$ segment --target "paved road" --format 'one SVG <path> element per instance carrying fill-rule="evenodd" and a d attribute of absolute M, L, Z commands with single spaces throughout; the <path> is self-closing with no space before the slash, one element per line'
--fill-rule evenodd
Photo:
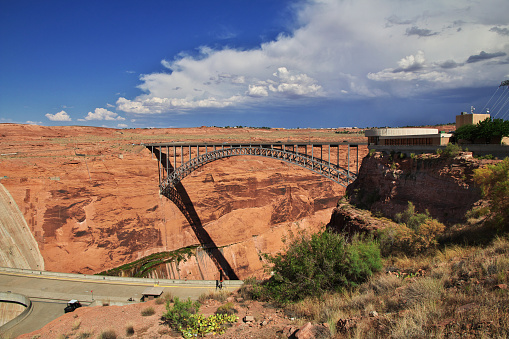
<path fill-rule="evenodd" d="M 28 333 L 39 329 L 49 322 L 64 314 L 64 308 L 67 301 L 71 299 L 77 299 L 84 305 L 100 305 L 104 303 L 115 304 L 127 304 L 129 298 L 139 301 L 145 288 L 154 286 L 153 280 L 145 282 L 89 280 L 71 277 L 60 277 L 42 276 L 34 274 L 6 272 L 0 271 L 0 291 L 9 291 L 27 296 L 33 301 L 33 309 L 29 316 L 6 333 L 13 337 L 24 333 Z M 214 286 L 208 282 L 190 284 L 186 282 L 171 281 L 168 285 L 163 279 L 158 286 L 164 288 L 164 292 L 169 292 L 174 296 L 181 298 L 190 297 L 195 300 L 202 294 L 214 290 Z M 240 286 L 226 287 L 232 291 Z"/>

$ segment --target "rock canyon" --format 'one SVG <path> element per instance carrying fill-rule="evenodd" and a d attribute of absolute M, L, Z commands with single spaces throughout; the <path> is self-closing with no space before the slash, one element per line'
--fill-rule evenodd
<path fill-rule="evenodd" d="M 159 194 L 157 158 L 143 144 L 154 142 L 190 141 L 198 142 L 274 141 L 335 141 L 366 142 L 360 130 L 296 130 L 204 127 L 189 129 L 149 129 L 121 130 L 87 127 L 46 127 L 27 125 L 1 124 L 0 129 L 0 180 L 19 208 L 39 248 L 46 270 L 90 274 L 106 271 L 158 252 L 169 252 L 184 248 L 191 249 L 186 260 L 163 263 L 150 273 L 151 277 L 186 279 L 218 279 L 218 272 L 184 216 L 170 200 Z M 330 220 L 332 210 L 345 192 L 344 187 L 308 170 L 273 159 L 246 156 L 217 160 L 197 170 L 182 181 L 203 227 L 239 278 L 266 276 L 262 253 L 274 253 L 284 249 L 282 239 L 298 232 L 317 232 Z M 367 154 L 367 146 L 360 146 L 359 161 Z M 340 156 L 340 163 L 346 167 L 346 148 Z M 356 167 L 355 152 L 350 165 Z"/>

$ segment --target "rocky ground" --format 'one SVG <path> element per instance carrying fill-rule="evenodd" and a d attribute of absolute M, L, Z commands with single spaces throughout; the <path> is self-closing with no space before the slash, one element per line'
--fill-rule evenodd
<path fill-rule="evenodd" d="M 48 338 L 95 338 L 107 331 L 114 332 L 118 338 L 182 338 L 181 334 L 171 329 L 164 321 L 163 315 L 166 311 L 165 304 L 159 304 L 153 301 L 125 306 L 100 306 L 79 308 L 72 313 L 68 313 L 48 324 L 40 330 L 18 337 L 19 339 Z M 217 335 L 213 338 L 235 339 L 252 338 L 287 338 L 300 330 L 302 335 L 312 333 L 316 334 L 328 332 L 326 324 L 311 326 L 308 322 L 285 315 L 283 310 L 275 308 L 266 303 L 250 300 L 246 301 L 238 295 L 234 294 L 223 302 L 213 299 L 207 299 L 200 308 L 199 312 L 207 316 L 215 313 L 218 307 L 228 302 L 233 303 L 236 314 L 239 318 L 223 335 Z M 142 316 L 142 311 L 153 307 L 154 314 L 147 316 Z M 132 333 L 128 333 L 129 328 L 133 329 Z"/>

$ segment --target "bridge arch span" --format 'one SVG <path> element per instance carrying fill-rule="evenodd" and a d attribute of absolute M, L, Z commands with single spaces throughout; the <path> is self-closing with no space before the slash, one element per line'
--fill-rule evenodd
<path fill-rule="evenodd" d="M 160 192 L 177 206 L 189 223 L 201 245 L 207 252 L 217 268 L 221 278 L 232 279 L 238 279 L 235 272 L 213 240 L 203 226 L 199 216 L 181 180 L 197 169 L 213 161 L 236 156 L 258 156 L 271 158 L 290 163 L 306 168 L 346 187 L 348 183 L 354 180 L 359 166 L 359 155 L 358 146 L 367 143 L 327 143 L 275 142 L 277 143 L 247 144 L 235 144 L 227 143 L 215 144 L 201 143 L 197 144 L 181 143 L 149 144 L 145 146 L 158 158 L 159 182 Z M 350 148 L 356 148 L 356 172 L 350 171 Z M 347 164 L 346 168 L 339 166 L 341 153 L 343 156 L 346 150 Z"/>
<path fill-rule="evenodd" d="M 293 164 L 312 171 L 329 179 L 345 187 L 356 178 L 356 174 L 358 170 L 358 143 L 295 143 L 291 142 L 285 143 L 275 143 L 251 144 L 232 144 L 228 143 L 216 144 L 186 144 L 182 143 L 152 144 L 146 145 L 152 152 L 158 156 L 159 172 L 159 184 L 161 193 L 165 194 L 187 176 L 197 169 L 216 160 L 238 156 L 255 156 L 271 158 Z M 350 170 L 350 148 L 356 148 L 356 172 Z M 347 153 L 347 167 L 345 168 L 339 165 L 339 158 L 346 147 Z"/>

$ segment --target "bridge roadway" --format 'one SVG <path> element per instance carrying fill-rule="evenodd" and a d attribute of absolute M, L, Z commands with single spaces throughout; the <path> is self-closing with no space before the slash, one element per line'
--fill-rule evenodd
<path fill-rule="evenodd" d="M 71 299 L 77 299 L 85 306 L 102 305 L 106 303 L 113 305 L 124 305 L 139 302 L 145 288 L 157 285 L 174 296 L 185 299 L 190 298 L 195 300 L 202 294 L 215 290 L 215 281 L 190 281 L 178 280 L 108 277 L 89 275 L 60 273 L 21 269 L 0 268 L 0 291 L 9 291 L 27 296 L 32 300 L 32 309 L 28 316 L 12 328 L 5 330 L 0 329 L 0 336 L 13 337 L 40 329 L 48 323 L 64 314 L 66 303 Z M 232 291 L 242 286 L 242 281 L 223 281 L 224 288 Z M 129 302 L 128 298 L 133 298 L 135 302 Z"/>

